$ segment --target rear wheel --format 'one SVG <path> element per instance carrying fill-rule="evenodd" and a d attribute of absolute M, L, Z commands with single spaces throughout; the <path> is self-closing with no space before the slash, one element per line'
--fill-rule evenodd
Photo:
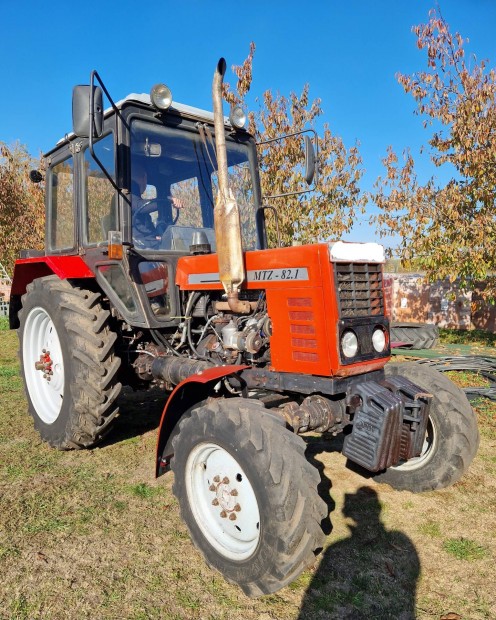
<path fill-rule="evenodd" d="M 327 515 L 326 505 L 316 492 L 320 478 L 316 469 L 306 461 L 304 454 L 305 445 L 302 439 L 290 432 L 257 401 L 239 398 L 217 400 L 196 409 L 180 423 L 180 431 L 173 441 L 174 455 L 171 465 L 175 478 L 173 490 L 179 501 L 182 516 L 196 545 L 203 554 L 208 564 L 221 572 L 227 580 L 238 584 L 248 596 L 256 596 L 274 592 L 293 580 L 311 563 L 322 548 L 324 540 L 321 522 Z"/>
<path fill-rule="evenodd" d="M 419 457 L 408 460 L 375 476 L 377 482 L 385 482 L 397 489 L 418 492 L 442 488 L 452 485 L 466 472 L 478 449 L 479 439 L 476 416 L 463 391 L 454 384 L 446 377 L 434 369 L 414 363 L 396 363 L 385 366 L 386 376 L 399 375 L 407 378 L 433 396 L 431 403 L 428 423 L 422 451 Z"/>
<path fill-rule="evenodd" d="M 121 360 L 115 356 L 113 348 L 116 336 L 110 329 L 108 324 L 109 312 L 101 307 L 99 294 L 73 286 L 55 275 L 33 280 L 22 299 L 22 309 L 19 313 L 20 326 L 19 331 L 21 366 L 29 407 L 35 426 L 42 438 L 52 446 L 61 449 L 89 447 L 99 442 L 108 431 L 118 411 L 115 402 L 122 386 L 116 379 Z"/>

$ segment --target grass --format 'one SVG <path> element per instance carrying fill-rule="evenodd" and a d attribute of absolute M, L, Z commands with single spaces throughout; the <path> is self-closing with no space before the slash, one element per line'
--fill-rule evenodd
<path fill-rule="evenodd" d="M 482 559 L 488 557 L 489 554 L 487 549 L 483 546 L 472 540 L 461 537 L 462 538 L 450 538 L 444 541 L 443 545 L 443 549 L 449 554 L 460 560 L 472 561 Z"/>
<path fill-rule="evenodd" d="M 439 523 L 431 520 L 427 521 L 419 526 L 419 532 L 426 536 L 437 538 L 441 537 L 441 527 Z"/>
<path fill-rule="evenodd" d="M 145 483 L 140 483 L 130 487 L 130 492 L 136 496 L 145 499 L 150 499 L 156 495 L 158 491 L 158 489 L 151 486 Z"/>
<path fill-rule="evenodd" d="M 481 330 L 463 330 L 447 329 L 439 328 L 439 340 L 441 344 L 473 345 L 487 347 L 492 347 L 496 346 L 496 334 L 495 334 Z"/>
<path fill-rule="evenodd" d="M 121 400 L 122 415 L 113 435 L 100 447 L 91 451 L 57 452 L 40 441 L 29 418 L 18 372 L 16 335 L 6 330 L 0 333 L 0 620 L 116 619 L 214 620 L 284 620 L 364 618 L 432 620 L 454 610 L 464 618 L 479 620 L 496 617 L 493 590 L 495 578 L 496 542 L 493 535 L 496 528 L 496 459 L 495 455 L 496 403 L 482 399 L 475 403 L 481 431 L 481 448 L 468 473 L 453 488 L 416 495 L 376 484 L 345 467 L 345 460 L 337 450 L 339 439 L 312 442 L 312 451 L 333 485 L 329 492 L 335 505 L 331 515 L 333 529 L 317 563 L 276 594 L 252 600 L 210 568 L 192 544 L 172 492 L 172 473 L 155 481 L 153 470 L 156 430 L 163 405 L 161 392 L 150 394 L 143 405 L 143 394 L 126 393 Z"/>

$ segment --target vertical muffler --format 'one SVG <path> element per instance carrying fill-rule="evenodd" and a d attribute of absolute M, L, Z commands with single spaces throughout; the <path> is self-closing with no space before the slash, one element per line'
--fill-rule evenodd
<path fill-rule="evenodd" d="M 240 217 L 238 205 L 229 187 L 227 155 L 222 98 L 222 87 L 226 66 L 225 58 L 220 58 L 214 76 L 212 90 L 214 113 L 215 141 L 217 154 L 218 176 L 218 191 L 216 203 L 214 209 L 214 221 L 220 280 L 226 292 L 228 304 L 232 312 L 246 314 L 250 312 L 250 303 L 239 299 L 239 288 L 245 279 L 245 274 L 242 245 Z"/>

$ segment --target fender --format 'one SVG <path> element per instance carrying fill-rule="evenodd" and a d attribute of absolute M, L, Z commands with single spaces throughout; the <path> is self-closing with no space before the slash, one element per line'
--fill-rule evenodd
<path fill-rule="evenodd" d="M 158 433 L 156 455 L 156 478 L 169 471 L 169 464 L 173 455 L 172 448 L 172 439 L 178 431 L 178 423 L 183 415 L 195 405 L 207 399 L 212 389 L 212 383 L 216 383 L 221 379 L 250 367 L 245 365 L 230 365 L 210 368 L 187 378 L 174 389 L 167 401 L 162 414 Z"/>
<path fill-rule="evenodd" d="M 23 295 L 26 291 L 26 286 L 35 279 L 46 276 L 56 274 L 60 279 L 77 278 L 93 278 L 94 274 L 80 256 L 76 255 L 69 256 L 47 256 L 23 258 L 17 260 L 15 264 L 11 295 Z"/>

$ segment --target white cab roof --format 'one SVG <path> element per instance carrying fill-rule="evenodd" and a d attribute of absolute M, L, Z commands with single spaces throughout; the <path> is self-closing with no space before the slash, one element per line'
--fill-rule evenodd
<path fill-rule="evenodd" d="M 182 116 L 196 120 L 205 121 L 210 123 L 214 123 L 214 116 L 213 112 L 191 106 L 174 101 L 169 110 L 177 113 Z M 124 98 L 116 102 L 116 108 L 121 109 L 126 102 L 136 102 L 151 106 L 151 102 L 150 95 L 146 93 L 131 93 Z M 70 132 L 58 141 L 57 145 L 62 143 L 75 137 L 74 133 Z M 232 128 L 229 118 L 225 116 L 224 121 L 225 127 Z M 113 112 L 113 107 L 108 107 L 104 113 L 105 118 Z"/>

